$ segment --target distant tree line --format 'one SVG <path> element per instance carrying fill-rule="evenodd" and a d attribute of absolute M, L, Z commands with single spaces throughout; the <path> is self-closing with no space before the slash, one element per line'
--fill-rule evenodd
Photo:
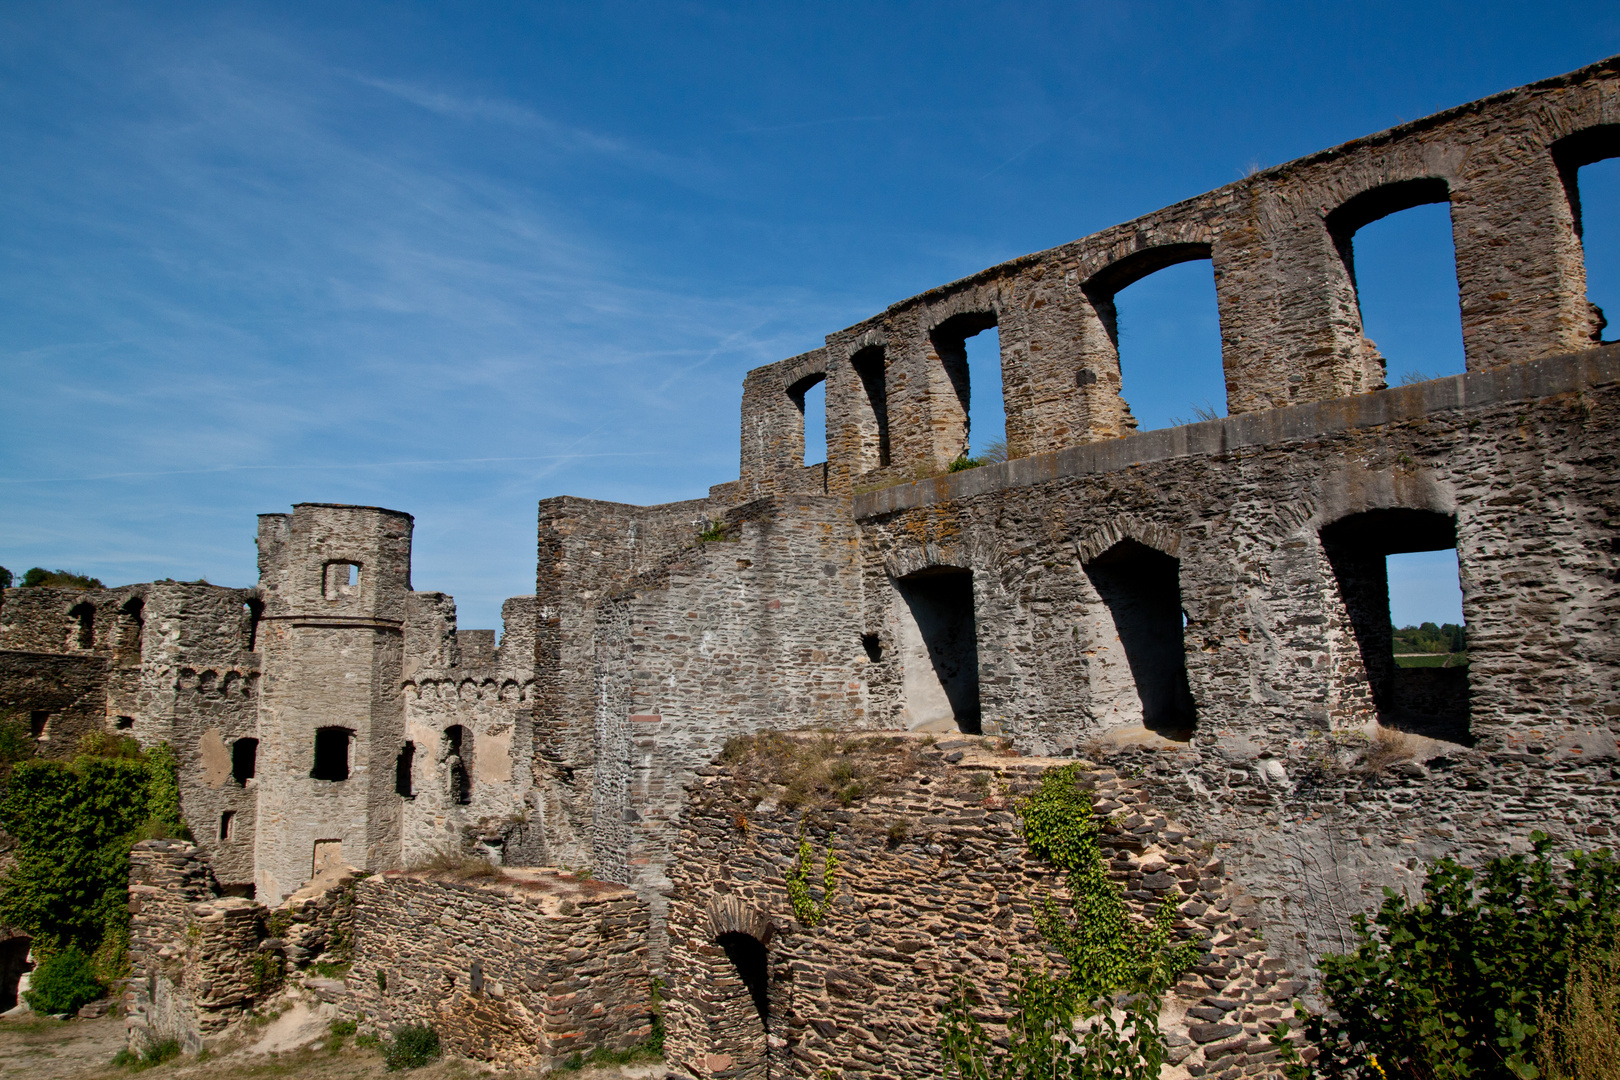
<path fill-rule="evenodd" d="M 85 590 L 106 588 L 100 579 L 60 569 L 52 571 L 39 567 L 34 567 L 25 572 L 20 583 L 22 587 L 33 587 L 44 586 L 69 588 Z M 13 573 L 5 567 L 0 567 L 0 588 L 12 587 L 14 581 Z"/>
<path fill-rule="evenodd" d="M 1465 626 L 1450 623 L 1439 625 L 1432 622 L 1424 622 L 1417 626 L 1409 625 L 1403 628 L 1392 628 L 1395 653 L 1453 653 L 1466 651 Z"/>

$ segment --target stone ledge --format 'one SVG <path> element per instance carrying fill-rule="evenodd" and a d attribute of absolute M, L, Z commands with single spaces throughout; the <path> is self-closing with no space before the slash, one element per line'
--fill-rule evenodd
<path fill-rule="evenodd" d="M 1245 448 L 1269 448 L 1322 435 L 1516 401 L 1530 401 L 1620 382 L 1620 345 L 1606 345 L 1594 349 L 1353 396 L 1250 413 L 1084 445 L 874 491 L 854 497 L 854 517 L 862 519 L 1048 482 L 1066 477 L 1120 471 L 1135 465 L 1199 456 L 1219 456 Z"/>

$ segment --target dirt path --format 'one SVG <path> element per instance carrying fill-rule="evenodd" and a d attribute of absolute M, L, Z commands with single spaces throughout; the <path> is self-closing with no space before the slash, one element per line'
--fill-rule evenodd
<path fill-rule="evenodd" d="M 112 1080 L 188 1078 L 195 1080 L 270 1080 L 283 1077 L 314 1080 L 401 1080 L 402 1074 L 388 1073 L 378 1050 L 356 1046 L 352 1038 L 316 1037 L 315 1042 L 280 1050 L 266 1050 L 264 1045 L 287 1045 L 286 1032 L 265 1031 L 255 1042 L 200 1059 L 183 1057 L 140 1071 L 112 1065 L 112 1059 L 125 1045 L 123 1020 L 116 1018 L 61 1021 L 33 1017 L 22 1019 L 0 1019 L 0 1080 Z M 482 1080 L 495 1074 L 482 1063 L 452 1058 L 409 1073 L 410 1080 Z M 660 1064 L 596 1068 L 555 1075 L 566 1080 L 662 1080 L 666 1071 Z M 538 1080 L 542 1073 L 504 1074 L 511 1080 Z"/>

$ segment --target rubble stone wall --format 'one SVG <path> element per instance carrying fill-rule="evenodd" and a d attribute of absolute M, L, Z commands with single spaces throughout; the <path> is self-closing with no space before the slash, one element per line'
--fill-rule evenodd
<path fill-rule="evenodd" d="M 1033 911 L 1064 885 L 1052 866 L 1028 854 L 1014 806 L 1057 760 L 1008 757 L 1000 740 L 893 734 L 840 738 L 834 752 L 847 755 L 865 790 L 848 802 L 789 806 L 783 776 L 733 764 L 706 768 L 691 788 L 672 867 L 666 1048 L 670 1064 L 701 1078 L 782 1076 L 907 1077 L 943 1075 L 936 1030 L 944 1007 L 965 979 L 983 996 L 982 1018 L 1005 1017 L 1013 963 L 1044 961 Z M 1092 792 L 1105 858 L 1133 913 L 1145 916 L 1164 902 L 1178 905 L 1177 931 L 1206 943 L 1205 955 L 1166 998 L 1163 1019 L 1173 1076 L 1266 1076 L 1276 1058 L 1265 1036 L 1303 985 L 1261 943 L 1253 900 L 1202 838 L 1159 810 L 1138 781 L 1105 767 L 1086 765 L 1083 782 Z M 819 926 L 796 921 L 783 877 L 794 864 L 801 836 L 812 842 L 811 899 L 821 901 L 822 862 L 829 843 L 838 858 L 835 898 Z M 766 947 L 765 1017 L 726 947 L 740 935 Z M 803 732 L 788 738 L 814 745 L 829 737 Z"/>
<path fill-rule="evenodd" d="M 429 1023 L 453 1052 L 508 1067 L 547 1068 L 594 1049 L 626 1050 L 651 1034 L 651 985 L 647 962 L 647 911 L 631 890 L 555 872 L 527 870 L 462 883 L 394 873 L 367 878 L 357 885 L 355 963 L 348 980 L 354 1006 L 381 1032 L 409 1023 Z"/>

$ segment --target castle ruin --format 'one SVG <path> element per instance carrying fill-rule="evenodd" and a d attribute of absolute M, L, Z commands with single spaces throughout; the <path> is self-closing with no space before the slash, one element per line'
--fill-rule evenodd
<path fill-rule="evenodd" d="M 1216 944 L 1172 1016 L 1177 1075 L 1264 1075 L 1263 1029 L 1384 885 L 1413 885 L 1437 854 L 1473 861 L 1522 847 L 1532 828 L 1584 845 L 1609 843 L 1620 792 L 1620 493 L 1620 347 L 1601 344 L 1604 317 L 1586 298 L 1577 171 L 1620 152 L 1620 57 L 1267 169 L 1167 209 L 908 298 L 743 381 L 740 476 L 696 500 L 643 508 L 563 496 L 540 502 L 536 588 L 504 606 L 504 632 L 458 630 L 449 596 L 411 591 L 409 515 L 375 508 L 306 504 L 260 518 L 257 587 L 161 582 L 106 590 L 8 589 L 0 611 L 0 704 L 28 711 L 46 753 L 70 753 L 79 733 L 106 728 L 175 747 L 194 848 L 143 854 L 136 867 L 164 926 L 271 908 L 348 865 L 364 873 L 355 903 L 440 888 L 532 913 L 537 969 L 582 903 L 640 905 L 600 946 L 668 976 L 671 1067 L 698 1076 L 916 1076 L 938 1066 L 926 1036 L 945 975 L 1004 961 L 1027 931 L 1004 855 L 1012 818 L 964 776 L 975 768 L 1014 794 L 1051 760 L 1090 759 L 1104 801 L 1141 819 L 1119 832 L 1115 869 L 1143 905 L 1171 901 Z M 882 806 L 857 804 L 829 818 L 858 880 L 821 930 L 795 923 L 779 879 L 800 819 L 714 761 L 729 738 L 774 729 L 892 733 L 911 770 Z M 1361 326 L 1351 240 L 1370 221 L 1422 203 L 1450 204 L 1467 372 L 1394 389 Z M 1228 417 L 1141 434 L 1121 394 L 1114 295 L 1159 268 L 1201 258 L 1215 271 Z M 1466 668 L 1400 669 L 1392 659 L 1386 555 L 1455 548 L 1471 657 Z M 343 1007 L 403 1018 L 482 995 L 490 964 L 447 942 L 445 984 L 359 954 Z M 969 444 L 966 338 L 998 329 L 1009 461 L 949 473 Z M 518 956 L 500 999 L 520 1018 L 468 1033 L 456 1046 L 495 1060 L 526 1061 L 585 1044 L 523 1019 L 556 1002 L 557 972 L 521 992 Z M 501 886 L 427 884 L 396 872 L 448 848 L 517 868 Z M 1350 769 L 1351 736 L 1406 731 L 1415 750 L 1389 769 Z M 804 394 L 825 382 L 828 461 L 802 464 Z M 643 1030 L 622 971 L 601 985 L 624 1025 L 590 1037 L 602 1046 Z M 197 1026 L 196 1008 L 159 1010 L 151 980 L 146 1023 Z M 745 972 L 719 939 L 757 944 L 761 975 Z M 983 913 L 919 930 L 949 899 Z M 911 838 L 891 847 L 861 839 L 904 818 Z M 409 977 L 413 1005 L 390 1005 L 382 983 Z M 205 916 L 162 905 L 168 880 Z M 570 871 L 621 889 L 588 897 Z"/>

